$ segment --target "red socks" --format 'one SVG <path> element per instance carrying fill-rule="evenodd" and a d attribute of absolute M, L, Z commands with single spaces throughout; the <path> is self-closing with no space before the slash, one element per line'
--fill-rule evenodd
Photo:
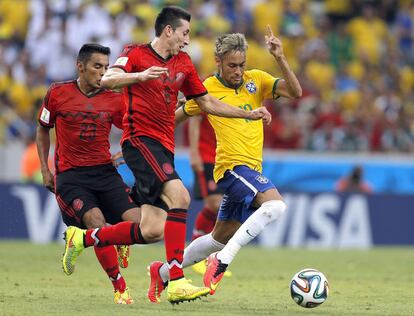
<path fill-rule="evenodd" d="M 91 229 L 87 230 L 84 239 L 84 243 L 85 247 L 95 246 L 100 247 L 104 247 L 110 245 L 121 245 L 142 244 L 146 243 L 142 236 L 140 228 L 138 223 L 128 222 L 120 222 L 118 224 L 95 229 Z"/>
<path fill-rule="evenodd" d="M 215 212 L 210 209 L 206 207 L 204 207 L 198 214 L 195 222 L 193 231 L 192 240 L 194 240 L 203 235 L 210 233 L 213 229 L 216 221 L 217 215 Z"/>
<path fill-rule="evenodd" d="M 169 268 L 170 280 L 175 280 L 184 277 L 182 266 L 185 243 L 186 231 L 186 222 L 187 210 L 175 208 L 176 209 L 169 209 L 164 229 L 164 237 L 166 253 L 166 257 Z"/>
<path fill-rule="evenodd" d="M 120 272 L 118 263 L 117 252 L 114 246 L 108 246 L 106 247 L 94 247 L 95 253 L 103 269 L 104 269 L 111 281 L 115 290 L 120 290 L 122 293 L 126 287 L 126 283 Z"/>
<path fill-rule="evenodd" d="M 185 243 L 186 231 L 186 223 L 187 209 L 169 209 L 164 228 L 164 236 L 166 256 L 170 271 L 170 280 L 180 279 L 184 276 L 182 266 Z M 84 243 L 85 247 L 95 246 L 96 247 L 105 247 L 111 245 L 121 245 L 142 244 L 146 243 L 142 236 L 140 229 L 139 224 L 131 222 L 122 222 L 115 225 L 107 226 L 101 228 L 91 229 L 87 230 L 84 239 Z M 111 276 L 116 283 L 115 278 Z M 107 271 L 105 267 L 103 268 Z"/>

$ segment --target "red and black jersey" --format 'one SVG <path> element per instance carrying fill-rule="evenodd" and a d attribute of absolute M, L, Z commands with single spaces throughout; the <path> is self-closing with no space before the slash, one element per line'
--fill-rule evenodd
<path fill-rule="evenodd" d="M 199 139 L 198 148 L 201 158 L 204 163 L 210 163 L 214 164 L 215 162 L 216 144 L 216 140 L 215 133 L 213 128 L 209 122 L 206 114 L 202 112 L 202 118 L 200 126 L 200 135 Z"/>
<path fill-rule="evenodd" d="M 126 111 L 123 122 L 124 124 L 124 133 L 122 138 L 122 142 L 132 137 L 141 136 L 146 136 L 154 139 L 158 141 L 170 151 L 174 153 L 174 119 L 178 93 L 180 91 L 189 99 L 207 94 L 207 91 L 199 78 L 195 68 L 188 54 L 181 52 L 167 59 L 163 58 L 157 54 L 150 44 L 132 45 L 126 46 L 123 52 L 112 67 L 118 67 L 129 73 L 137 72 L 141 72 L 153 66 L 165 67 L 169 69 L 169 73 L 160 78 L 137 83 L 124 88 L 124 100 L 126 104 Z"/>
<path fill-rule="evenodd" d="M 125 112 L 124 104 L 122 101 L 122 94 L 107 90 L 99 90 L 96 94 L 88 96 L 83 93 L 79 88 L 76 80 L 52 84 L 47 93 L 39 113 L 38 120 L 41 125 L 45 127 L 51 128 L 55 127 L 56 135 L 55 164 L 57 174 L 71 168 L 86 166 L 91 166 L 110 163 L 111 159 L 109 137 L 112 124 L 122 129 L 122 119 Z"/>

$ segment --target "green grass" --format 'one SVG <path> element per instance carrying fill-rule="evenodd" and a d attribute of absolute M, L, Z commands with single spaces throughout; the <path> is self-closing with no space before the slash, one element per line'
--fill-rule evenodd
<path fill-rule="evenodd" d="M 100 315 L 254 315 L 414 315 L 414 248 L 378 248 L 368 251 L 329 251 L 278 249 L 266 249 L 251 247 L 243 248 L 232 264 L 233 277 L 224 279 L 215 295 L 194 302 L 181 304 L 173 307 L 165 300 L 165 294 L 161 304 L 150 304 L 146 298 L 146 290 L 148 286 L 148 278 L 146 274 L 146 266 L 150 261 L 163 258 L 164 251 L 162 245 L 141 247 L 133 246 L 130 267 L 123 272 L 136 303 L 130 306 L 118 306 L 113 303 L 112 287 L 99 265 L 92 249 L 86 250 L 78 260 L 76 271 L 72 276 L 63 275 L 60 264 L 60 256 L 63 248 L 63 244 L 35 245 L 23 242 L 2 242 L 0 244 L 0 315 L 5 316 L 16 315 Z M 290 279 L 297 271 L 307 267 L 319 269 L 327 276 L 330 286 L 330 296 L 324 304 L 314 309 L 305 309 L 296 305 L 290 297 L 288 287 Z M 196 285 L 201 285 L 203 279 L 188 268 L 186 274 Z"/>

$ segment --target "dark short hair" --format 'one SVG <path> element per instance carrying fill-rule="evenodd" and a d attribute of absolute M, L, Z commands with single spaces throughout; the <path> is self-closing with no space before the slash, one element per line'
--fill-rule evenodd
<path fill-rule="evenodd" d="M 191 18 L 191 14 L 187 11 L 179 7 L 175 6 L 168 6 L 164 7 L 158 15 L 155 22 L 155 34 L 157 37 L 161 35 L 162 32 L 167 25 L 170 25 L 174 31 L 178 27 L 182 25 L 180 20 L 182 19 L 190 22 Z"/>
<path fill-rule="evenodd" d="M 110 48 L 99 44 L 93 43 L 87 43 L 89 44 L 84 44 L 79 51 L 77 58 L 77 61 L 84 63 L 88 62 L 90 58 L 93 53 L 98 53 L 106 55 L 110 55 Z"/>

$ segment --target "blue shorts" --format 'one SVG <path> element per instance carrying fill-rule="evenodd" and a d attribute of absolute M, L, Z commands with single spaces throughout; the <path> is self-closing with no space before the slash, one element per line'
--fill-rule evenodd
<path fill-rule="evenodd" d="M 252 203 L 258 192 L 264 192 L 275 187 L 271 181 L 260 173 L 246 166 L 242 165 L 241 166 L 237 166 L 232 170 L 227 170 L 225 173 L 223 178 L 219 180 L 218 185 L 224 194 L 217 218 L 222 221 L 232 220 L 236 220 L 242 223 L 257 209 L 252 207 Z"/>

